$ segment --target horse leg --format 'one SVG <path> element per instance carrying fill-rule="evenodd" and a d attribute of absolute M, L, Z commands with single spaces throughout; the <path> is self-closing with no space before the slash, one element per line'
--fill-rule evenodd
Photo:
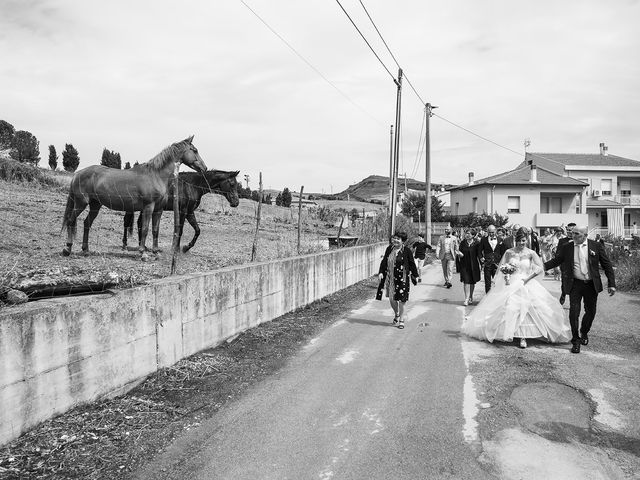
<path fill-rule="evenodd" d="M 183 253 L 187 252 L 195 245 L 196 241 L 200 234 L 200 229 L 195 216 L 195 212 L 191 212 L 186 216 L 186 220 L 187 220 L 194 230 L 194 236 L 187 246 L 183 246 Z M 182 226 L 184 223 L 182 221 Z"/>
<path fill-rule="evenodd" d="M 154 205 L 155 204 L 151 203 L 144 206 L 140 213 L 140 219 L 141 223 L 139 241 L 139 251 L 141 255 L 142 260 L 148 260 L 148 255 L 146 252 L 146 238 L 148 233 L 150 220 L 153 212 Z"/>
<path fill-rule="evenodd" d="M 87 204 L 84 199 L 70 196 L 67 203 L 67 209 L 65 213 L 65 217 L 64 224 L 66 225 L 67 233 L 67 241 L 65 246 L 62 251 L 62 256 L 69 256 L 71 252 L 74 239 L 76 234 L 77 222 L 77 218 L 85 208 Z"/>
<path fill-rule="evenodd" d="M 137 224 L 137 228 L 138 240 L 139 242 L 142 234 L 142 216 L 141 213 L 138 217 Z M 148 250 L 145 245 L 145 251 L 149 251 Z"/>
<path fill-rule="evenodd" d="M 123 230 L 122 249 L 123 251 L 127 251 L 128 235 L 132 233 L 134 214 L 134 212 L 126 212 L 124 216 L 123 224 L 124 226 Z"/>
<path fill-rule="evenodd" d="M 160 251 L 158 244 L 159 234 L 159 229 L 160 221 L 163 211 L 164 210 L 160 209 L 152 213 L 152 233 L 153 237 L 152 252 L 155 254 L 159 253 Z"/>
<path fill-rule="evenodd" d="M 84 231 L 83 236 L 82 251 L 87 254 L 89 250 L 89 231 L 91 227 L 93 222 L 97 216 L 101 207 L 101 203 L 95 200 L 89 202 L 89 212 L 87 216 L 84 221 Z"/>

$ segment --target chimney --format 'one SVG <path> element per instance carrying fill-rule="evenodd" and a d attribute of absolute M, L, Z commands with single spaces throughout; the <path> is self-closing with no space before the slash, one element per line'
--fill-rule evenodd
<path fill-rule="evenodd" d="M 606 143 L 601 142 L 599 145 L 600 149 L 600 155 L 606 156 L 607 154 L 607 149 L 608 149 L 605 144 Z"/>
<path fill-rule="evenodd" d="M 536 165 L 532 163 L 531 165 L 530 172 L 530 180 L 528 180 L 532 183 L 538 183 L 537 174 L 537 167 Z"/>
<path fill-rule="evenodd" d="M 606 156 L 608 155 L 608 146 L 604 145 L 603 148 L 603 155 Z"/>
<path fill-rule="evenodd" d="M 474 181 L 474 172 L 469 172 L 468 176 L 469 178 L 469 185 L 473 185 Z"/>

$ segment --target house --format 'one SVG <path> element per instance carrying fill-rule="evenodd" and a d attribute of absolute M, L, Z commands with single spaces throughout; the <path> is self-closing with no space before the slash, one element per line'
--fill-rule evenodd
<path fill-rule="evenodd" d="M 600 143 L 600 152 L 596 154 L 574 154 L 526 153 L 524 161 L 513 170 L 479 180 L 474 180 L 473 173 L 469 173 L 469 182 L 450 189 L 452 215 L 465 215 L 469 213 L 494 212 L 508 215 L 510 223 L 530 226 L 539 231 L 572 222 L 589 226 L 590 235 L 610 233 L 619 236 L 629 236 L 633 229 L 634 222 L 640 225 L 640 162 L 608 154 L 606 145 Z"/>

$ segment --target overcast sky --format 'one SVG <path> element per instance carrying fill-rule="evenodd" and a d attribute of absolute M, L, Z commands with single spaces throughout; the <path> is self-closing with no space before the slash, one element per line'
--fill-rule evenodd
<path fill-rule="evenodd" d="M 141 0 L 0 0 L 0 118 L 35 135 L 40 142 L 41 166 L 46 166 L 50 143 L 61 153 L 68 142 L 79 150 L 80 168 L 99 163 L 103 147 L 120 152 L 123 162 L 147 161 L 169 144 L 191 135 L 209 168 L 239 171 L 250 176 L 250 187 L 257 189 L 258 173 L 262 170 L 265 188 L 298 190 L 303 184 L 306 192 L 338 192 L 371 174 L 389 175 L 389 128 L 395 121 L 397 67 L 369 21 L 359 0 L 340 0 L 393 76 L 388 73 L 367 46 L 335 0 L 244 0 L 272 29 L 299 53 L 303 61 L 240 0 L 191 1 Z M 600 141 L 609 145 L 609 153 L 640 161 L 640 2 L 636 0 L 524 0 L 361 0 L 421 99 L 403 81 L 400 172 L 424 181 L 424 153 L 418 156 L 425 101 L 438 106 L 430 122 L 432 182 L 464 183 L 470 170 L 479 178 L 514 168 L 522 159 L 525 137 L 531 140 L 530 152 L 597 153 Z M 483 140 L 450 122 L 492 141 Z"/>

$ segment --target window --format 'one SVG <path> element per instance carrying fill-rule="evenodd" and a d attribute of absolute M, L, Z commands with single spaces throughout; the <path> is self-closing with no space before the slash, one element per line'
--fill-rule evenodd
<path fill-rule="evenodd" d="M 507 203 L 507 212 L 510 213 L 520 213 L 520 197 L 518 196 L 508 196 Z"/>
<path fill-rule="evenodd" d="M 562 213 L 562 201 L 561 197 L 541 196 L 540 201 L 540 213 Z"/>
<path fill-rule="evenodd" d="M 612 193 L 612 180 L 610 179 L 601 179 L 600 187 L 601 193 L 601 195 L 605 196 L 613 194 Z"/>
<path fill-rule="evenodd" d="M 477 205 L 478 203 L 478 199 L 477 197 L 473 197 L 472 200 L 472 209 L 473 213 L 478 213 Z"/>
<path fill-rule="evenodd" d="M 458 216 L 459 214 L 459 202 L 456 202 L 455 207 L 455 215 Z"/>

